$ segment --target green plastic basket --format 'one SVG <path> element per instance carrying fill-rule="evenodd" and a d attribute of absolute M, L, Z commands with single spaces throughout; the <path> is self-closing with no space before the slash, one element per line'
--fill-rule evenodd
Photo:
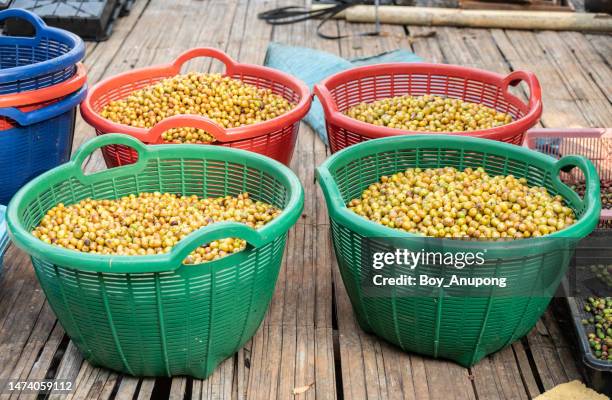
<path fill-rule="evenodd" d="M 137 376 L 162 376 L 185 375 L 201 378 L 208 377 L 219 363 L 237 351 L 255 332 L 263 319 L 272 296 L 282 260 L 287 232 L 301 214 L 303 207 L 303 190 L 298 179 L 287 167 L 266 157 L 250 152 L 216 146 L 166 145 L 148 146 L 126 135 L 108 134 L 91 140 L 76 152 L 71 161 L 38 177 L 18 192 L 9 205 L 7 220 L 13 242 L 31 255 L 36 274 L 50 304 L 67 333 L 90 363 Z M 88 197 L 113 199 L 126 195 L 154 191 L 203 196 L 237 195 L 246 191 L 254 198 L 284 209 L 279 216 L 257 231 L 237 222 L 223 222 L 210 225 L 190 234 L 166 254 L 146 256 L 118 256 L 86 254 L 45 244 L 30 233 L 47 211 L 60 202 L 71 204 Z M 109 144 L 125 144 L 138 152 L 138 163 L 85 175 L 81 168 L 85 158 L 96 149 Z M 196 265 L 182 265 L 184 258 L 202 244 L 226 237 L 240 237 L 248 242 L 246 250 L 212 262 Z"/>
<path fill-rule="evenodd" d="M 590 233 L 597 224 L 600 208 L 598 175 L 591 162 L 581 156 L 568 156 L 558 160 L 518 146 L 482 139 L 442 135 L 395 136 L 374 140 L 349 147 L 335 154 L 317 169 L 317 176 L 325 197 L 330 217 L 333 243 L 341 274 L 359 324 L 365 331 L 372 332 L 407 351 L 453 360 L 465 366 L 472 365 L 485 356 L 506 346 L 530 331 L 546 308 L 568 266 L 576 242 Z M 529 184 L 544 186 L 552 193 L 561 195 L 578 216 L 578 221 L 572 226 L 545 237 L 501 242 L 428 239 L 377 224 L 355 214 L 344 205 L 349 201 L 361 195 L 362 191 L 385 175 L 389 175 L 412 167 L 435 168 L 447 166 L 462 169 L 481 166 L 491 175 L 510 174 L 526 178 Z M 406 248 L 418 252 L 426 241 L 428 251 L 487 251 L 484 265 L 459 270 L 440 266 L 419 266 L 421 274 L 448 279 L 452 273 L 462 277 L 507 277 L 508 286 L 474 290 L 467 288 L 442 288 L 431 292 L 420 286 L 398 286 L 387 290 L 384 295 L 371 295 L 363 281 L 371 276 L 372 268 L 366 259 L 374 251 L 393 251 L 392 241 L 376 238 L 398 238 Z M 559 171 L 569 169 L 578 166 L 587 177 L 587 193 L 583 200 L 559 179 Z M 402 272 L 398 266 L 394 266 L 394 272 Z"/>

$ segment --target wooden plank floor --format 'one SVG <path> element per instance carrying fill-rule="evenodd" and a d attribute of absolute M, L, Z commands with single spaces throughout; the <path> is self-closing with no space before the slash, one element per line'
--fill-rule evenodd
<path fill-rule="evenodd" d="M 260 329 L 242 350 L 222 364 L 207 381 L 186 378 L 164 379 L 139 379 L 92 367 L 83 360 L 58 323 L 36 281 L 28 256 L 11 245 L 5 258 L 5 271 L 0 284 L 0 379 L 15 378 L 26 379 L 61 378 L 75 381 L 76 390 L 68 398 L 129 399 L 169 398 L 214 399 L 528 399 L 557 384 L 581 377 L 580 367 L 573 358 L 571 346 L 550 309 L 527 337 L 467 370 L 455 364 L 404 353 L 359 329 L 338 273 L 330 243 L 327 216 L 322 196 L 314 182 L 314 168 L 329 155 L 324 145 L 306 125 L 302 125 L 292 167 L 304 184 L 306 193 L 304 216 L 290 232 L 284 261 L 270 309 Z M 383 26 L 384 34 L 378 37 L 351 37 L 338 41 L 326 41 L 315 36 L 316 21 L 274 28 L 256 19 L 257 13 L 278 6 L 308 3 L 303 0 L 138 0 L 129 16 L 118 20 L 112 37 L 106 42 L 88 45 L 87 63 L 91 83 L 125 70 L 169 61 L 183 50 L 197 46 L 213 46 L 223 49 L 240 62 L 263 63 L 267 43 L 274 41 L 313 47 L 348 57 L 371 55 L 400 47 L 413 50 L 427 61 L 462 64 L 504 73 L 521 68 L 533 70 L 542 82 L 545 109 L 540 125 L 547 127 L 612 126 L 612 72 L 609 62 L 612 57 L 610 36 L 574 33 Z M 332 33 L 352 34 L 372 30 L 370 26 L 335 21 L 326 27 Z M 95 134 L 81 119 L 77 122 L 75 148 Z M 190 64 L 191 69 L 219 71 L 221 66 L 208 60 L 198 60 Z M 104 168 L 99 153 L 87 161 L 87 170 Z M 14 395 L 9 398 L 35 398 Z"/>

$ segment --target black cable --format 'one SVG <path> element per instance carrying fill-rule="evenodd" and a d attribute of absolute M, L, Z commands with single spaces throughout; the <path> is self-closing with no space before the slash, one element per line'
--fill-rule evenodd
<path fill-rule="evenodd" d="M 259 13 L 258 18 L 265 21 L 269 24 L 274 25 L 286 25 L 305 21 L 311 19 L 321 19 L 316 31 L 317 35 L 325 39 L 339 39 L 348 37 L 352 35 L 330 35 L 326 34 L 321 31 L 322 26 L 329 21 L 336 15 L 352 6 L 360 4 L 367 4 L 368 0 L 337 0 L 335 4 L 329 7 L 316 10 L 310 10 L 306 8 L 297 6 L 292 6 L 282 7 Z M 376 36 L 381 33 L 378 30 L 373 32 L 366 32 L 354 36 Z"/>

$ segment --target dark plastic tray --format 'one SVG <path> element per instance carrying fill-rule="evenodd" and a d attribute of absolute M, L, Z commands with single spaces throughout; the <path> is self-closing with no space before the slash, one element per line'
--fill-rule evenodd
<path fill-rule="evenodd" d="M 612 235 L 612 226 L 609 228 L 597 228 L 588 236 L 580 241 L 575 252 L 575 264 L 578 272 L 584 271 L 581 267 L 597 264 L 612 264 Z M 577 276 L 581 279 L 577 282 L 584 285 L 589 276 L 582 273 Z M 606 224 L 612 221 L 605 220 Z M 601 293 L 600 296 L 606 295 L 605 293 Z M 612 295 L 609 291 L 607 295 Z M 596 288 L 595 290 L 600 290 Z"/>
<path fill-rule="evenodd" d="M 583 363 L 585 367 L 586 377 L 590 386 L 595 390 L 608 396 L 612 396 L 612 362 L 607 362 L 596 358 L 592 352 L 588 341 L 587 334 L 581 321 L 585 318 L 589 318 L 584 310 L 584 303 L 582 298 L 568 297 L 568 302 L 579 343 Z"/>
<path fill-rule="evenodd" d="M 70 31 L 80 36 L 84 39 L 99 41 L 107 39 L 111 33 L 113 24 L 125 5 L 126 1 L 114 0 L 13 0 L 10 8 L 23 8 L 38 14 L 49 25 Z M 15 21 L 7 21 L 5 30 L 11 35 L 29 35 L 33 33 L 31 27 Z"/>
<path fill-rule="evenodd" d="M 596 297 L 607 297 L 612 296 L 612 288 L 598 278 L 589 266 L 599 264 L 612 265 L 612 229 L 596 229 L 590 236 L 582 240 L 576 249 L 574 260 L 574 267 L 563 284 L 576 334 L 580 351 L 580 358 L 583 362 L 585 375 L 589 385 L 596 391 L 612 397 L 612 362 L 600 360 L 594 356 L 589 344 L 586 327 L 582 324 L 582 320 L 590 318 L 590 314 L 584 311 L 585 299 L 591 296 Z"/>

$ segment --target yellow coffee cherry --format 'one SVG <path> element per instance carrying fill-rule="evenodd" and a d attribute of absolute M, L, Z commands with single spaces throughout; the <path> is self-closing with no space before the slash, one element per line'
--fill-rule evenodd
<path fill-rule="evenodd" d="M 277 117 L 290 111 L 296 105 L 269 89 L 260 88 L 237 79 L 217 74 L 209 74 L 192 72 L 164 79 L 154 84 L 133 92 L 123 99 L 110 101 L 101 111 L 99 115 L 113 122 L 135 127 L 149 129 L 162 120 L 175 115 L 190 114 L 205 116 L 225 128 L 233 128 L 263 122 Z M 164 142 L 175 143 L 212 143 L 215 139 L 202 129 L 190 128 L 176 128 L 163 133 L 162 138 Z"/>
<path fill-rule="evenodd" d="M 417 96 L 404 95 L 379 100 L 369 103 L 363 102 L 348 109 L 345 114 L 354 119 L 371 124 L 404 130 L 430 132 L 461 132 L 485 129 L 501 126 L 512 122 L 512 116 L 481 104 L 473 103 L 454 98 L 448 98 L 431 95 Z"/>
<path fill-rule="evenodd" d="M 251 199 L 247 192 L 239 195 L 213 198 L 203 198 L 156 192 L 129 195 L 115 200 L 104 199 L 98 200 L 87 198 L 75 204 L 67 206 L 61 203 L 49 210 L 31 234 L 48 244 L 92 254 L 144 255 L 168 253 L 176 244 L 190 233 L 204 226 L 220 221 L 233 221 L 245 224 L 255 229 L 262 227 L 280 214 L 281 210 L 269 204 Z M 245 249 L 246 241 L 235 238 L 228 238 L 201 245 L 184 260 L 184 264 L 195 264 L 216 260 Z"/>
<path fill-rule="evenodd" d="M 347 207 L 358 215 L 377 223 L 393 228 L 433 237 L 506 238 L 524 238 L 548 235 L 575 223 L 576 217 L 573 211 L 565 205 L 562 197 L 549 194 L 544 187 L 529 187 L 525 178 L 517 178 L 511 175 L 490 176 L 481 168 L 468 168 L 462 171 L 450 167 L 433 169 L 412 168 L 389 176 L 382 176 L 379 182 L 370 185 L 359 197 L 348 202 Z"/>

